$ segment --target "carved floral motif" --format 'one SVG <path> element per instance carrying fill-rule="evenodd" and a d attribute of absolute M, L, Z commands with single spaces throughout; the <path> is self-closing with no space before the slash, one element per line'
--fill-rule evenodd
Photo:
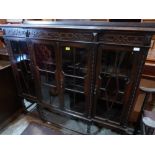
<path fill-rule="evenodd" d="M 7 36 L 13 36 L 26 37 L 26 34 L 27 30 L 23 29 L 13 28 L 9 28 L 11 29 L 5 29 L 4 34 Z"/>
<path fill-rule="evenodd" d="M 138 45 L 149 45 L 150 41 L 150 38 L 146 38 L 148 37 L 144 35 L 128 34 L 110 33 L 103 33 L 97 34 L 99 33 L 83 32 L 76 32 L 78 31 L 70 32 L 63 32 L 58 30 L 58 31 L 45 30 L 35 29 L 36 30 L 32 29 L 16 28 L 7 28 L 4 30 L 4 34 L 7 36 L 26 37 L 41 39 L 61 40 L 74 41 L 85 41 L 92 42 L 97 41 L 107 43 L 121 44 Z"/>
<path fill-rule="evenodd" d="M 36 38 L 45 38 L 57 40 L 71 40 L 75 41 L 73 40 L 79 41 L 77 40 L 82 41 L 91 41 L 93 40 L 93 36 L 92 33 L 78 33 L 74 32 L 76 33 L 72 32 L 58 32 L 42 31 L 31 31 L 30 29 L 29 33 L 29 37 Z"/>
<path fill-rule="evenodd" d="M 111 43 L 124 44 L 136 44 L 143 45 L 145 40 L 145 36 L 128 35 L 125 34 L 100 34 L 99 37 L 99 41 L 102 41 L 107 43 Z"/>
<path fill-rule="evenodd" d="M 93 41 L 94 37 L 92 33 L 91 33 L 83 32 L 85 33 L 79 32 L 63 32 L 55 31 L 57 32 L 52 31 L 51 33 L 51 31 L 43 30 L 33 30 L 29 29 L 15 28 L 8 28 L 4 30 L 5 35 L 7 36 L 11 36 L 26 37 L 44 39 L 60 40 L 64 40 L 81 41 Z"/>

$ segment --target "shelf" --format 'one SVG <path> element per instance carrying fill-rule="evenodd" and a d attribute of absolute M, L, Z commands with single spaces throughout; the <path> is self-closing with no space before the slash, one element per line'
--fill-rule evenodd
<path fill-rule="evenodd" d="M 38 68 L 38 71 L 43 72 L 50 73 L 51 74 L 55 74 L 55 72 L 50 71 Z"/>
<path fill-rule="evenodd" d="M 0 55 L 9 56 L 8 53 L 4 53 L 0 51 Z"/>
<path fill-rule="evenodd" d="M 108 91 L 104 88 L 101 88 L 99 89 L 105 92 Z M 125 92 L 121 91 L 118 91 L 118 93 L 123 95 Z"/>
<path fill-rule="evenodd" d="M 56 66 L 56 64 L 51 61 L 42 61 L 42 63 L 48 65 L 52 65 Z"/>
<path fill-rule="evenodd" d="M 72 75 L 68 74 L 64 74 L 64 76 L 75 78 L 82 79 L 86 79 L 84 77 Z"/>
<path fill-rule="evenodd" d="M 115 77 L 128 78 L 128 76 L 123 74 L 118 74 L 120 73 L 116 74 L 118 73 L 110 73 L 106 72 L 102 72 L 99 74 L 109 75 L 107 76 Z"/>
<path fill-rule="evenodd" d="M 2 47 L 0 47 L 0 54 L 7 55 L 8 55 L 8 52 L 6 48 Z"/>
<path fill-rule="evenodd" d="M 110 99 L 108 97 L 108 99 L 104 97 L 100 97 L 99 99 L 110 102 L 113 102 L 119 104 L 123 104 L 121 102 L 116 100 Z"/>
<path fill-rule="evenodd" d="M 83 75 L 81 77 L 86 75 L 87 71 L 87 68 L 84 68 L 76 66 L 72 65 L 74 66 L 69 66 L 65 65 L 67 66 L 62 66 L 62 70 L 63 70 L 65 74 L 71 74 L 69 75 L 74 74 L 78 75 L 76 76 Z"/>
<path fill-rule="evenodd" d="M 73 89 L 65 88 L 65 90 L 77 93 L 84 94 L 84 92 L 82 91 L 77 90 Z"/>
<path fill-rule="evenodd" d="M 78 66 L 79 65 L 71 65 L 73 66 L 68 66 L 66 67 L 74 69 L 85 70 L 87 68 L 85 67 L 86 68 L 82 67 Z"/>
<path fill-rule="evenodd" d="M 54 88 L 56 88 L 56 86 L 51 84 L 46 83 L 42 83 L 42 85 Z"/>
<path fill-rule="evenodd" d="M 63 86 L 71 88 L 72 90 L 72 88 L 76 90 L 80 90 L 80 91 L 84 89 L 84 82 L 82 78 L 82 80 L 80 79 L 71 79 L 69 78 L 65 80 L 65 85 Z"/>
<path fill-rule="evenodd" d="M 17 69 L 18 72 L 23 72 L 23 70 L 18 68 Z M 28 74 L 31 74 L 31 71 L 27 71 Z"/>

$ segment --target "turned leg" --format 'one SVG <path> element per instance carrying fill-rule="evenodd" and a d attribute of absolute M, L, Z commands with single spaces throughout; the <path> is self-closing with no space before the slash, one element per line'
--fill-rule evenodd
<path fill-rule="evenodd" d="M 23 113 L 25 114 L 29 113 L 28 112 L 25 106 L 24 99 L 20 99 L 20 101 L 22 104 Z"/>
<path fill-rule="evenodd" d="M 37 104 L 37 110 L 39 114 L 39 116 L 43 122 L 46 122 L 46 119 L 44 115 L 43 108 L 41 105 Z"/>
<path fill-rule="evenodd" d="M 87 134 L 91 134 L 91 130 L 92 122 L 87 122 Z"/>

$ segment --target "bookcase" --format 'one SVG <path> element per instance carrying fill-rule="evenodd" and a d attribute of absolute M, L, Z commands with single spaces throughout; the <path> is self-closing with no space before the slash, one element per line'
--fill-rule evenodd
<path fill-rule="evenodd" d="M 134 24 L 107 22 L 68 22 L 49 22 L 48 25 L 46 20 L 46 24 L 40 24 L 33 22 L 33 24 L 1 25 L 9 53 L 14 75 L 18 89 L 18 94 L 22 101 L 24 99 L 37 103 L 38 110 L 40 115 L 43 120 L 46 120 L 46 115 L 43 113 L 48 110 L 53 113 L 57 113 L 61 115 L 83 120 L 88 122 L 89 127 L 93 124 L 99 124 L 121 132 L 129 133 L 132 126 L 129 123 L 129 118 L 133 108 L 136 92 L 138 88 L 143 68 L 151 42 L 151 38 L 155 30 L 155 24 L 149 25 L 141 23 Z M 88 132 L 90 132 L 90 128 L 88 128 Z"/>

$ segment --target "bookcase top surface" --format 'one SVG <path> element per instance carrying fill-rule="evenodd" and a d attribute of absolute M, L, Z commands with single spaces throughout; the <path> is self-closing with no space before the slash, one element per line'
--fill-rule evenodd
<path fill-rule="evenodd" d="M 134 31 L 140 31 L 155 32 L 155 23 L 145 23 L 127 22 L 100 22 L 92 21 L 88 22 L 82 21 L 77 21 L 73 22 L 68 21 L 64 22 L 56 21 L 57 22 L 51 21 L 52 22 L 46 21 L 30 21 L 20 24 L 0 24 L 0 28 L 36 28 L 54 29 L 68 29 L 91 30 L 117 30 Z"/>

